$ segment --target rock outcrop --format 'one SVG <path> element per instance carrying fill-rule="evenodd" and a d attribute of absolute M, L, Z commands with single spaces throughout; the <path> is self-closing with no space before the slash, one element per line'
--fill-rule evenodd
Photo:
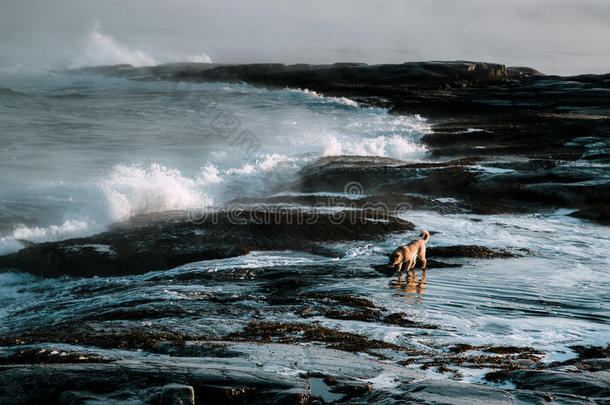
<path fill-rule="evenodd" d="M 268 210 L 247 209 L 243 207 L 233 207 L 232 211 L 208 211 L 190 219 L 186 213 L 180 212 L 141 216 L 115 226 L 109 231 L 89 237 L 33 245 L 13 254 L 0 257 L 0 269 L 23 271 L 43 277 L 56 277 L 64 275 L 79 277 L 130 275 L 171 268 L 194 261 L 227 258 L 245 254 L 253 250 L 283 250 L 290 249 L 323 252 L 323 249 L 316 249 L 318 243 L 372 239 L 393 232 L 414 229 L 414 224 L 386 214 L 382 222 L 377 216 L 364 210 L 330 214 L 313 210 L 300 210 L 280 207 Z"/>

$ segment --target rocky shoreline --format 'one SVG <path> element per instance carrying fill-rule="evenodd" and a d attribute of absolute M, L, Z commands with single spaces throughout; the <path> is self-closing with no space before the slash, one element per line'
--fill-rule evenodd
<path fill-rule="evenodd" d="M 420 114 L 431 122 L 432 131 L 421 139 L 435 161 L 409 162 L 394 159 L 351 156 L 326 157 L 301 169 L 294 181 L 280 186 L 274 197 L 244 198 L 204 212 L 172 212 L 136 217 L 95 236 L 31 245 L 13 254 L 0 257 L 0 271 L 28 272 L 42 278 L 73 277 L 121 277 L 119 282 L 94 288 L 87 284 L 73 286 L 64 302 L 50 302 L 30 310 L 31 326 L 0 335 L 0 403 L 178 403 L 448 403 L 607 403 L 610 393 L 609 347 L 573 347 L 573 359 L 548 363 L 543 352 L 532 347 L 430 343 L 428 348 L 409 343 L 390 343 L 363 332 L 341 330 L 341 322 L 355 322 L 365 331 L 379 325 L 423 336 L 446 331 L 446 326 L 410 318 L 406 313 L 376 303 L 374 297 L 336 286 L 343 281 L 390 278 L 388 287 L 401 292 L 422 289 L 425 276 L 477 261 L 518 260 L 533 251 L 473 245 L 429 246 L 428 270 L 400 278 L 384 264 L 355 260 L 347 266 L 330 261 L 271 268 L 263 266 L 238 267 L 225 270 L 158 272 L 199 261 L 239 257 L 253 251 L 299 251 L 326 258 L 338 258 L 346 253 L 328 245 L 348 241 L 380 240 L 421 227 L 403 219 L 410 209 L 452 214 L 540 213 L 567 207 L 574 216 L 609 225 L 610 177 L 606 165 L 610 159 L 610 75 L 546 76 L 532 69 L 473 62 L 427 62 L 393 65 L 336 64 L 332 65 L 249 65 L 177 64 L 146 68 L 122 66 L 81 69 L 70 74 L 93 72 L 141 80 L 246 82 L 256 86 L 306 88 L 330 96 L 349 97 L 360 104 L 387 108 L 398 114 Z M 142 283 L 156 289 L 159 279 L 186 286 L 207 285 L 210 291 L 198 292 L 195 301 L 133 296 L 120 303 L 93 302 L 97 288 L 108 294 L 130 289 L 130 276 L 148 273 Z M 91 307 L 38 324 L 34 313 L 50 307 L 59 314 L 79 299 L 91 300 Z M 461 382 L 464 370 L 484 370 L 485 385 Z M 334 196 L 355 180 L 361 187 L 359 195 Z M 186 321 L 195 325 L 187 332 L 180 325 Z M 425 377 L 429 371 L 439 374 L 439 380 Z"/>
<path fill-rule="evenodd" d="M 317 179 L 311 169 L 304 170 L 300 190 L 335 191 L 346 183 L 333 180 L 361 179 L 366 186 L 382 184 L 383 189 L 402 193 L 422 193 L 461 200 L 467 210 L 480 213 L 535 212 L 560 208 L 574 209 L 573 216 L 608 225 L 610 177 L 604 164 L 610 162 L 610 75 L 548 76 L 528 67 L 507 67 L 500 64 L 458 61 L 454 62 L 415 62 L 392 65 L 370 65 L 355 63 L 316 65 L 251 64 L 247 65 L 175 64 L 135 69 L 127 65 L 80 69 L 71 74 L 98 73 L 135 79 L 197 82 L 216 81 L 245 83 L 272 88 L 297 88 L 313 90 L 327 96 L 348 97 L 363 105 L 387 108 L 398 114 L 419 114 L 430 121 L 432 132 L 424 136 L 422 142 L 438 161 L 437 165 L 418 165 L 381 159 L 375 161 L 343 157 L 323 160 L 312 168 L 327 178 Z M 364 187 L 368 195 L 380 191 Z M 436 204 L 432 208 L 445 209 Z"/>
<path fill-rule="evenodd" d="M 401 328 L 421 335 L 444 329 L 444 325 L 428 324 L 376 304 L 372 298 L 335 290 L 324 290 L 324 286 L 354 277 L 385 278 L 396 274 L 385 265 L 373 266 L 363 263 L 354 272 L 338 264 L 293 266 L 284 269 L 244 268 L 220 272 L 150 273 L 149 282 L 170 277 L 172 283 L 209 286 L 216 292 L 169 307 L 157 308 L 155 300 L 136 299 L 114 306 L 100 303 L 100 310 L 83 312 L 81 317 L 57 318 L 51 330 L 44 323 L 38 330 L 31 327 L 0 338 L 0 402 L 20 404 L 51 402 L 68 404 L 92 401 L 124 401 L 167 404 L 184 403 L 374 403 L 414 402 L 419 403 L 453 403 L 457 400 L 502 403 L 541 403 L 551 401 L 574 404 L 604 403 L 610 394 L 608 347 L 573 347 L 576 357 L 563 362 L 549 363 L 544 361 L 545 353 L 531 347 L 450 345 L 432 350 L 406 344 L 396 344 L 320 324 L 320 319 L 355 322 Z M 517 260 L 528 252 L 502 250 L 462 245 L 429 247 L 429 272 L 442 272 L 445 266 L 460 266 L 467 260 Z M 201 334 L 186 334 L 164 328 L 162 320 L 171 317 L 179 322 L 197 315 L 203 309 Z M 486 370 L 487 385 L 460 382 L 463 370 Z M 224 333 L 206 329 L 206 320 L 220 315 L 230 329 Z M 174 213 L 154 223 L 158 229 L 181 222 L 182 215 Z M 425 378 L 428 370 L 445 376 L 442 380 Z M 255 307 L 239 304 L 255 298 L 261 302 Z M 396 221 L 393 226 L 411 228 L 412 223 Z M 418 283 L 418 275 L 406 277 L 405 283 Z M 403 281 L 399 279 L 389 283 L 400 289 Z M 120 225 L 113 232 L 123 231 L 126 225 Z M 56 248 L 72 241 L 55 243 Z M 239 294 L 239 285 L 248 287 Z M 138 222 L 128 225 L 139 229 Z"/>

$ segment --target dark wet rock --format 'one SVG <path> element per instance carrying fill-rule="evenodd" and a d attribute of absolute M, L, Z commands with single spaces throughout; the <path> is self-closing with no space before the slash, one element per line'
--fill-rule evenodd
<path fill-rule="evenodd" d="M 328 385 L 330 386 L 337 385 L 338 382 L 336 378 L 331 376 L 327 376 L 324 378 L 324 382 Z"/>
<path fill-rule="evenodd" d="M 256 64 L 228 66 L 219 66 L 197 72 L 182 72 L 174 74 L 171 78 L 176 80 L 242 82 L 271 87 L 289 87 L 325 89 L 341 89 L 391 86 L 424 89 L 435 89 L 447 87 L 461 87 L 482 86 L 492 82 L 503 80 L 507 77 L 505 65 L 485 63 L 456 61 L 454 62 L 414 62 L 392 65 L 371 65 L 355 64 L 313 65 L 301 64 L 293 65 L 271 64 Z"/>
<path fill-rule="evenodd" d="M 245 198 L 235 200 L 229 203 L 242 204 L 250 204 L 256 206 L 257 204 L 272 205 L 279 207 L 294 207 L 299 205 L 320 208 L 359 209 L 368 211 L 371 216 L 382 220 L 389 216 L 410 210 L 432 210 L 447 214 L 461 213 L 466 212 L 465 205 L 457 201 L 445 200 L 419 195 L 409 195 L 396 192 L 386 192 L 379 189 L 380 194 L 369 196 L 362 196 L 358 198 L 351 198 L 336 196 L 304 195 L 300 196 L 283 195 L 265 198 Z M 345 188 L 345 184 L 339 184 L 339 188 Z M 291 187 L 295 187 L 294 183 Z"/>
<path fill-rule="evenodd" d="M 164 397 L 183 398 L 188 401 L 185 389 L 172 385 L 172 389 L 167 389 L 167 385 L 179 382 L 181 386 L 188 385 L 194 388 L 195 401 L 234 403 L 305 403 L 312 397 L 302 380 L 254 369 L 225 364 L 219 365 L 202 362 L 176 361 L 171 362 L 150 360 L 141 362 L 120 361 L 103 364 L 69 364 L 0 366 L 0 402 L 8 404 L 49 403 L 87 398 L 113 400 L 113 396 L 130 397 L 141 402 L 153 400 L 158 403 L 177 403 L 175 402 L 163 402 Z M 88 394 L 74 394 L 75 389 Z M 110 391 L 116 395 L 106 395 Z"/>
<path fill-rule="evenodd" d="M 453 353 L 462 353 L 470 351 L 482 351 L 494 353 L 499 354 L 526 354 L 543 355 L 544 352 L 537 350 L 532 347 L 501 346 L 475 346 L 467 344 L 457 344 L 450 347 L 449 351 Z"/>
<path fill-rule="evenodd" d="M 316 292 L 312 293 L 305 293 L 300 296 L 311 298 L 314 298 L 318 300 L 329 300 L 337 302 L 342 304 L 351 306 L 355 307 L 372 308 L 376 308 L 375 304 L 371 301 L 367 299 L 350 295 L 337 295 L 330 292 Z"/>
<path fill-rule="evenodd" d="M 388 324 L 395 325 L 403 327 L 410 327 L 430 329 L 437 329 L 440 328 L 436 325 L 425 324 L 420 322 L 417 322 L 407 318 L 405 313 L 392 313 L 383 318 L 383 322 Z"/>
<path fill-rule="evenodd" d="M 367 383 L 360 383 L 355 382 L 348 384 L 338 385 L 331 390 L 331 392 L 344 394 L 345 398 L 343 399 L 348 399 L 357 397 L 361 397 L 370 391 L 374 390 L 374 385 Z"/>
<path fill-rule="evenodd" d="M 238 351 L 233 350 L 229 344 L 220 342 L 201 340 L 190 340 L 188 341 L 159 341 L 154 346 L 147 349 L 148 351 L 159 354 L 165 354 L 174 357 L 209 357 L 220 358 L 239 357 L 244 355 Z"/>
<path fill-rule="evenodd" d="M 388 276 L 393 276 L 391 275 L 397 274 L 397 269 L 394 267 L 390 266 L 387 264 L 382 264 L 380 265 L 372 265 L 371 267 L 375 269 L 377 271 Z"/>
<path fill-rule="evenodd" d="M 547 166 L 539 159 L 529 165 L 519 162 L 514 164 L 505 162 L 483 161 L 479 158 L 450 160 L 446 162 L 429 164 L 391 164 L 367 162 L 341 157 L 327 157 L 312 165 L 304 167 L 299 173 L 299 180 L 290 186 L 300 192 L 324 191 L 331 192 L 343 192 L 347 184 L 358 181 L 362 196 L 349 201 L 329 200 L 328 204 L 356 208 L 380 209 L 389 214 L 396 212 L 408 213 L 412 209 L 434 210 L 443 213 L 473 212 L 483 214 L 529 212 L 558 207 L 602 207 L 610 196 L 607 181 L 592 181 L 604 176 L 602 171 L 595 167 L 578 169 L 567 166 L 560 166 L 552 159 Z"/>
<path fill-rule="evenodd" d="M 443 404 L 510 404 L 514 403 L 514 399 L 508 391 L 495 387 L 471 384 L 456 383 L 448 381 L 429 380 L 401 386 L 403 393 L 390 397 L 395 401 L 401 400 L 408 403 Z M 379 400 L 373 399 L 372 403 L 384 403 Z M 385 403 L 392 403 L 388 401 Z"/>
<path fill-rule="evenodd" d="M 610 345 L 605 347 L 601 346 L 585 346 L 577 345 L 569 347 L 579 356 L 560 362 L 554 362 L 549 365 L 550 368 L 561 369 L 566 366 L 575 367 L 579 370 L 590 371 L 601 371 L 610 368 Z"/>
<path fill-rule="evenodd" d="M 133 331 L 126 333 L 117 332 L 97 333 L 92 332 L 82 333 L 75 329 L 71 329 L 61 330 L 57 329 L 52 332 L 9 336 L 4 336 L 0 337 L 0 346 L 15 346 L 28 345 L 46 342 L 50 342 L 76 344 L 95 346 L 103 348 L 120 348 L 141 349 L 150 350 L 154 349 L 159 342 L 171 341 L 181 343 L 195 338 L 173 333 L 150 333 Z M 46 353 L 44 362 L 51 362 L 47 360 Z"/>
<path fill-rule="evenodd" d="M 610 370 L 610 358 L 593 358 L 589 359 L 583 360 L 575 365 L 581 370 L 594 372 L 597 371 L 606 371 Z"/>
<path fill-rule="evenodd" d="M 225 66 L 206 65 L 196 69 L 179 65 L 151 70 L 132 68 L 132 75 L 139 77 L 147 73 L 161 79 L 197 81 L 234 81 L 275 88 L 293 87 L 306 88 L 330 95 L 351 97 L 363 102 L 391 108 L 396 113 L 419 113 L 434 120 L 434 132 L 424 139 L 435 155 L 458 156 L 481 154 L 494 156 L 511 154 L 576 159 L 586 151 L 585 145 L 570 144 L 571 139 L 587 137 L 607 138 L 609 105 L 607 94 L 608 75 L 584 75 L 569 77 L 546 76 L 529 67 L 506 67 L 496 64 L 457 61 L 453 62 L 419 62 L 391 65 L 305 65 L 258 64 Z M 127 70 L 121 69 L 119 74 L 124 76 Z"/>
<path fill-rule="evenodd" d="M 321 342 L 327 344 L 329 348 L 347 351 L 367 353 L 377 355 L 374 349 L 389 349 L 412 353 L 419 353 L 415 350 L 409 349 L 405 347 L 352 333 L 335 330 L 314 324 L 252 321 L 240 332 L 232 334 L 229 339 L 237 341 L 248 341 L 266 343 Z"/>
<path fill-rule="evenodd" d="M 57 404 L 62 405 L 73 405 L 82 404 L 93 405 L 111 403 L 140 403 L 146 398 L 158 399 L 158 395 L 154 395 L 157 389 L 153 388 L 149 390 L 141 390 L 133 391 L 128 389 L 110 393 L 100 393 L 96 394 L 91 392 L 83 391 L 65 391 L 61 393 L 57 401 Z"/>
<path fill-rule="evenodd" d="M 306 293 L 299 296 L 309 298 L 308 303 L 299 313 L 300 317 L 307 318 L 318 316 L 323 316 L 327 318 L 336 319 L 356 320 L 367 322 L 378 322 L 405 327 L 409 327 L 429 329 L 438 329 L 438 325 L 430 325 L 408 319 L 405 313 L 395 313 L 384 316 L 383 312 L 386 308 L 381 308 L 376 306 L 369 300 L 348 295 L 334 295 L 330 293 L 319 292 L 317 293 Z M 311 298 L 316 299 L 313 303 Z M 334 306 L 325 306 L 330 304 Z"/>
<path fill-rule="evenodd" d="M 544 368 L 542 361 L 544 353 L 529 347 L 495 346 L 473 346 L 460 343 L 449 348 L 448 352 L 431 356 L 413 357 L 406 360 L 397 361 L 400 365 L 411 366 L 418 365 L 422 370 L 434 369 L 440 373 L 449 373 L 453 379 L 459 380 L 463 378 L 460 369 L 468 368 L 473 369 L 492 369 L 484 377 L 487 381 L 496 382 L 502 382 L 508 380 L 511 370 L 532 370 Z"/>
<path fill-rule="evenodd" d="M 451 263 L 443 262 L 431 259 L 427 259 L 427 262 L 426 269 L 450 268 L 461 267 L 462 265 L 458 263 Z"/>
<path fill-rule="evenodd" d="M 379 321 L 381 317 L 380 311 L 367 309 L 356 310 L 346 309 L 340 309 L 328 307 L 307 307 L 299 312 L 300 317 L 307 318 L 317 316 L 321 316 L 332 319 L 355 320 L 367 322 L 372 322 Z"/>
<path fill-rule="evenodd" d="M 518 370 L 509 373 L 509 379 L 520 389 L 525 389 L 549 392 L 554 393 L 569 394 L 597 398 L 610 397 L 610 374 L 606 371 L 577 373 L 573 373 L 545 370 Z"/>
<path fill-rule="evenodd" d="M 363 399 L 368 403 L 375 404 L 411 403 L 438 404 L 482 405 L 491 404 L 543 404 L 554 402 L 565 404 L 589 404 L 593 402 L 588 397 L 565 394 L 556 394 L 527 390 L 517 390 L 477 384 L 462 383 L 438 380 L 426 380 L 408 384 L 401 384 L 397 389 L 377 392 L 373 391 Z"/>
<path fill-rule="evenodd" d="M 597 205 L 584 208 L 570 214 L 573 217 L 591 220 L 599 223 L 603 225 L 610 225 L 610 205 Z"/>
<path fill-rule="evenodd" d="M 195 405 L 195 393 L 193 387 L 188 385 L 178 384 L 169 384 L 162 387 L 161 405 Z"/>
<path fill-rule="evenodd" d="M 427 262 L 426 270 L 433 269 L 450 268 L 461 267 L 463 264 L 455 263 L 448 263 L 435 260 L 431 259 L 428 259 Z M 397 269 L 393 267 L 386 264 L 379 265 L 372 265 L 371 267 L 377 271 L 388 276 L 390 276 L 398 274 Z M 415 270 L 421 270 L 418 265 Z"/>
<path fill-rule="evenodd" d="M 54 364 L 77 363 L 92 363 L 109 362 L 113 360 L 107 359 L 94 354 L 84 354 L 70 351 L 58 350 L 51 350 L 43 347 L 41 348 L 20 348 L 12 351 L 9 355 L 0 356 L 0 365 L 15 364 Z"/>
<path fill-rule="evenodd" d="M 553 399 L 553 397 L 543 392 L 522 391 L 512 390 L 495 387 L 476 384 L 470 384 L 458 383 L 447 381 L 429 380 L 410 385 L 404 398 L 418 403 L 435 404 L 506 404 L 523 403 L 540 404 L 547 403 Z M 584 397 L 574 397 L 565 395 L 561 395 L 554 398 L 561 402 L 568 400 L 566 403 L 582 404 L 590 402 Z"/>
<path fill-rule="evenodd" d="M 395 204 L 388 204 L 389 209 L 400 209 L 401 203 L 406 204 L 407 209 L 410 202 L 420 205 L 425 204 L 421 196 L 419 201 L 415 198 L 410 199 L 405 193 L 424 193 L 441 196 L 453 192 L 458 192 L 476 179 L 477 171 L 469 168 L 473 161 L 457 160 L 449 163 L 437 164 L 389 164 L 365 157 L 358 158 L 337 156 L 324 158 L 317 162 L 302 169 L 299 173 L 299 182 L 293 186 L 303 192 L 321 191 L 338 192 L 345 192 L 345 186 L 356 180 L 360 188 L 361 198 L 370 195 L 394 195 Z M 372 204 L 378 200 L 372 198 L 361 202 Z M 398 198 L 402 193 L 402 200 Z"/>
<path fill-rule="evenodd" d="M 484 375 L 484 380 L 491 382 L 497 383 L 501 383 L 504 382 L 509 379 L 509 377 L 511 369 L 505 369 L 507 368 L 489 372 Z"/>
<path fill-rule="evenodd" d="M 601 346 L 586 346 L 576 345 L 574 346 L 570 346 L 571 349 L 575 351 L 578 355 L 580 360 L 590 359 L 595 358 L 610 358 L 610 345 L 605 347 Z"/>
<path fill-rule="evenodd" d="M 56 403 L 78 403 L 89 400 L 104 403 L 129 399 L 134 403 L 162 403 L 166 396 L 185 395 L 187 400 L 191 398 L 191 386 L 194 393 L 195 403 L 278 403 L 317 403 L 316 393 L 308 382 L 315 377 L 320 378 L 334 392 L 341 392 L 344 398 L 364 396 L 374 387 L 368 381 L 382 374 L 392 375 L 397 383 L 410 382 L 422 376 L 418 373 L 404 368 L 345 352 L 309 346 L 234 342 L 219 342 L 240 355 L 229 357 L 217 357 L 206 355 L 199 358 L 152 357 L 130 356 L 126 359 L 118 359 L 112 363 L 22 365 L 0 366 L 0 395 L 0 403 Z M 286 370 L 303 371 L 299 378 L 268 371 L 266 367 L 278 367 Z M 104 351 L 105 355 L 117 357 L 117 352 Z M 384 392 L 385 386 L 380 386 L 376 391 Z"/>
<path fill-rule="evenodd" d="M 210 213 L 199 221 L 190 221 L 185 213 L 178 213 L 139 217 L 113 227 L 110 231 L 89 237 L 41 244 L 25 248 L 14 254 L 0 257 L 0 267 L 5 270 L 14 269 L 45 277 L 56 277 L 62 275 L 81 277 L 138 274 L 150 271 L 170 268 L 194 261 L 225 258 L 242 255 L 253 250 L 307 250 L 321 242 L 373 239 L 391 232 L 414 229 L 410 222 L 387 216 L 384 221 L 378 221 L 365 211 L 328 214 L 295 210 L 261 211 L 243 209 Z"/>
<path fill-rule="evenodd" d="M 439 246 L 427 247 L 426 252 L 427 256 L 435 257 L 448 258 L 458 257 L 467 258 L 507 258 L 520 257 L 520 255 L 503 250 L 495 250 L 487 247 L 476 245 L 458 245 L 454 246 Z"/>

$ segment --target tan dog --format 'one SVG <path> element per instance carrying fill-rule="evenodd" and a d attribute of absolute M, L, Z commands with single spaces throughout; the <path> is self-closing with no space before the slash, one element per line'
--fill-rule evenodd
<path fill-rule="evenodd" d="M 426 269 L 426 260 L 425 256 L 426 252 L 426 244 L 430 236 L 428 231 L 424 230 L 420 235 L 424 238 L 413 241 L 409 244 L 398 247 L 391 255 L 389 265 L 393 267 L 398 266 L 398 271 L 401 272 L 402 270 L 403 263 L 408 263 L 406 272 L 415 267 L 416 259 L 419 258 L 422 263 L 422 269 Z"/>

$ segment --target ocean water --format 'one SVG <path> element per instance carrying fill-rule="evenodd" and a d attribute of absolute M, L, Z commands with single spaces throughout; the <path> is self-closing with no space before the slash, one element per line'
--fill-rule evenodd
<path fill-rule="evenodd" d="M 23 240 L 41 242 L 93 234 L 137 214 L 223 204 L 237 198 L 263 196 L 289 192 L 283 188 L 303 166 L 323 156 L 340 155 L 384 156 L 409 161 L 431 160 L 419 139 L 431 129 L 423 117 L 391 115 L 384 109 L 365 107 L 350 99 L 326 97 L 303 89 L 266 90 L 243 84 L 191 84 L 118 78 L 92 74 L 49 73 L 36 75 L 4 74 L 0 82 L 0 255 L 23 248 Z M 313 318 L 326 325 L 388 341 L 436 351 L 451 343 L 528 345 L 546 351 L 548 362 L 574 356 L 567 346 L 578 344 L 610 344 L 610 234 L 607 227 L 569 217 L 566 211 L 536 215 L 445 215 L 423 211 L 410 211 L 402 214 L 419 228 L 434 230 L 431 245 L 477 244 L 511 250 L 526 249 L 530 251 L 524 258 L 490 260 L 462 259 L 463 267 L 433 270 L 408 281 L 372 275 L 371 265 L 383 263 L 389 250 L 415 235 L 408 233 L 392 235 L 380 242 L 369 241 L 335 244 L 344 255 L 333 259 L 300 252 L 254 252 L 243 257 L 194 263 L 138 276 L 108 278 L 43 280 L 26 274 L 0 273 L 0 334 L 44 330 L 77 321 L 89 322 L 93 331 L 106 325 L 93 315 L 143 299 L 159 311 L 178 305 L 191 315 L 145 320 L 113 320 L 114 327 L 151 327 L 195 335 L 222 336 L 240 329 L 259 311 L 266 311 L 262 291 L 255 290 L 257 271 L 292 270 L 307 271 L 308 265 L 350 270 L 350 277 L 325 278 L 326 283 L 311 290 L 344 292 L 371 298 L 378 305 L 442 328 L 430 331 L 354 321 Z M 237 309 L 233 322 L 226 322 L 219 305 L 205 299 L 213 295 L 234 300 Z M 265 320 L 298 321 L 296 314 L 267 312 Z M 212 277 L 224 272 L 244 275 L 225 284 Z M 206 310 L 205 323 L 196 312 L 202 304 Z M 244 133 L 255 143 L 242 143 Z M 482 376 L 475 373 L 468 377 L 476 381 Z"/>
<path fill-rule="evenodd" d="M 327 98 L 310 91 L 289 89 L 273 91 L 237 84 L 192 84 L 129 80 L 92 75 L 47 74 L 40 76 L 7 75 L 2 78 L 0 94 L 0 143 L 0 169 L 3 174 L 0 183 L 0 253 L 12 252 L 21 246 L 14 239 L 42 241 L 88 234 L 136 214 L 219 204 L 235 198 L 268 194 L 306 164 L 321 156 L 336 155 L 374 155 L 410 159 L 422 159 L 426 150 L 416 142 L 429 129 L 426 121 L 419 117 L 392 116 L 382 109 L 360 108 L 356 102 L 343 98 Z M 256 144 L 242 143 L 244 130 Z M 226 116 L 233 120 L 227 130 L 222 125 Z"/>

